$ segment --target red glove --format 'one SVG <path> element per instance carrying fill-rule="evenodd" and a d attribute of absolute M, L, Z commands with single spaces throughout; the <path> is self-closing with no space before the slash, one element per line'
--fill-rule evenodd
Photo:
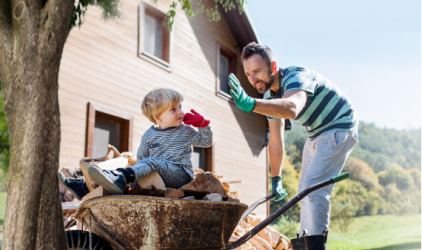
<path fill-rule="evenodd" d="M 195 127 L 204 127 L 208 126 L 210 122 L 209 120 L 205 120 L 204 117 L 192 109 L 191 110 L 192 114 L 190 113 L 186 113 L 184 116 L 183 122 L 187 125 L 191 125 Z"/>

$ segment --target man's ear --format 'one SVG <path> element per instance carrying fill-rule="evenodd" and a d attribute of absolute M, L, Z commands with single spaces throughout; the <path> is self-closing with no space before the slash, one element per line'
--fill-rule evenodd
<path fill-rule="evenodd" d="M 272 74 L 275 74 L 277 71 L 277 65 L 275 61 L 274 60 L 271 64 L 272 72 Z"/>

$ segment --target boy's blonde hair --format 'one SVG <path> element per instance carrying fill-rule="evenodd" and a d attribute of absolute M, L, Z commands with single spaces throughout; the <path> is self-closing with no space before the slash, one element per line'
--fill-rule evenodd
<path fill-rule="evenodd" d="M 142 113 L 152 122 L 157 125 L 155 118 L 160 116 L 166 109 L 173 105 L 183 101 L 183 96 L 178 92 L 174 90 L 170 89 L 163 88 L 159 88 L 151 91 L 145 96 L 142 102 Z"/>

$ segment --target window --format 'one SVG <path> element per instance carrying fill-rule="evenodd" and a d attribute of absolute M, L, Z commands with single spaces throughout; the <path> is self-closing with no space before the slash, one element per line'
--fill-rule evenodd
<path fill-rule="evenodd" d="M 132 151 L 133 116 L 129 114 L 126 114 L 115 109 L 104 106 L 90 101 L 88 104 L 86 143 L 85 156 L 93 158 L 101 157 L 105 155 L 108 149 L 108 143 L 114 146 L 121 152 Z"/>
<path fill-rule="evenodd" d="M 205 171 L 210 171 L 210 172 L 214 171 L 213 160 L 212 154 L 213 150 L 213 146 L 209 147 L 211 148 L 202 148 L 194 147 L 193 149 L 192 160 L 192 164 L 194 169 L 201 169 Z"/>
<path fill-rule="evenodd" d="M 142 3 L 140 9 L 139 21 L 140 25 L 139 35 L 140 39 L 139 44 L 139 56 L 144 59 L 154 64 L 167 70 L 170 70 L 170 44 L 171 34 L 163 24 L 166 17 L 166 15 L 153 7 L 145 3 Z"/>
<path fill-rule="evenodd" d="M 228 77 L 230 73 L 236 74 L 236 53 L 232 52 L 223 46 L 219 43 L 217 43 L 217 87 L 216 92 L 217 90 L 217 95 L 225 99 L 229 100 L 233 99 L 230 94 L 230 89 L 228 81 Z"/>

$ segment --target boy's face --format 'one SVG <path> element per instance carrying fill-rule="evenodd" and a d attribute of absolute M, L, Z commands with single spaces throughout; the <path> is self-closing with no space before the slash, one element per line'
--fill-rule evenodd
<path fill-rule="evenodd" d="M 180 126 L 183 122 L 184 113 L 182 109 L 182 103 L 180 102 L 176 104 L 174 104 L 168 108 L 158 117 L 156 119 L 160 129 L 164 129 L 166 128 Z"/>

